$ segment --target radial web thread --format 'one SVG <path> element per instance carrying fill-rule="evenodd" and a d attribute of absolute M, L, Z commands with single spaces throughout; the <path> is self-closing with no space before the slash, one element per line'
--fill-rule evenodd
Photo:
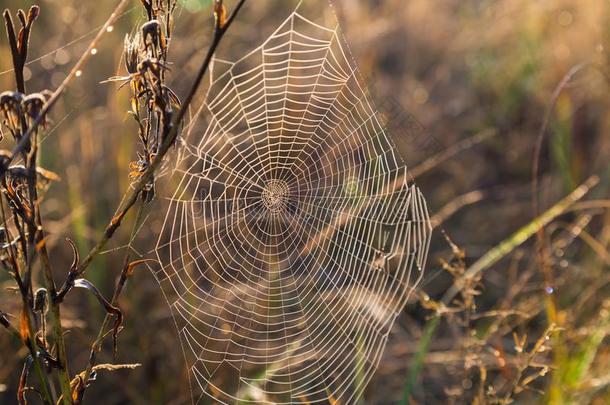
<path fill-rule="evenodd" d="M 425 201 L 419 190 L 409 181 L 408 173 L 360 81 L 356 66 L 346 52 L 339 30 L 323 27 L 294 12 L 262 45 L 235 63 L 215 63 L 226 68 L 212 80 L 205 102 L 196 114 L 196 120 L 205 126 L 205 132 L 191 131 L 181 141 L 179 158 L 163 181 L 171 186 L 174 195 L 160 196 L 165 212 L 163 226 L 153 254 L 161 265 L 153 270 L 171 306 L 187 363 L 192 387 L 198 391 L 195 400 L 229 403 L 354 403 L 371 378 L 379 362 L 392 325 L 421 278 L 427 254 L 431 230 Z"/>

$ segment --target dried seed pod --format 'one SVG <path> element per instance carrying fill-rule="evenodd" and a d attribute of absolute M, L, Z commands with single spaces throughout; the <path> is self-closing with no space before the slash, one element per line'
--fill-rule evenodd
<path fill-rule="evenodd" d="M 139 33 L 133 36 L 127 35 L 126 34 L 124 42 L 124 55 L 126 68 L 128 73 L 132 75 L 138 73 L 138 66 L 140 62 L 140 44 L 141 38 Z"/>
<path fill-rule="evenodd" d="M 41 108 L 46 102 L 46 97 L 41 93 L 33 93 L 29 95 L 28 95 L 23 98 L 23 103 L 24 107 L 25 108 L 27 113 L 29 109 L 36 108 L 36 107 Z"/>
<path fill-rule="evenodd" d="M 31 120 L 35 120 L 41 112 L 47 100 L 44 94 L 40 93 L 34 93 L 24 97 L 22 104 L 24 112 Z M 43 127 L 45 124 L 43 121 Z"/>
<path fill-rule="evenodd" d="M 13 94 L 16 92 L 10 91 L 5 91 L 1 93 L 0 94 L 0 105 L 2 108 L 13 99 Z"/>
<path fill-rule="evenodd" d="M 28 170 L 22 165 L 13 165 L 13 166 L 8 167 L 7 172 L 13 179 L 20 180 L 26 179 L 28 175 Z"/>
<path fill-rule="evenodd" d="M 47 296 L 48 298 L 47 290 L 44 288 L 39 288 L 35 293 L 34 299 L 34 303 L 33 308 L 34 312 L 46 313 L 46 312 L 48 308 L 48 303 Z"/>
<path fill-rule="evenodd" d="M 2 108 L 6 108 L 10 107 L 13 108 L 16 106 L 21 104 L 24 98 L 24 96 L 22 93 L 13 91 L 6 91 L 1 93 L 0 94 L 0 105 Z"/>
<path fill-rule="evenodd" d="M 21 124 L 21 118 L 23 114 L 23 109 L 22 105 L 24 97 L 22 93 L 10 91 L 0 93 L 0 112 L 2 112 L 5 118 L 4 124 L 13 132 L 18 132 Z"/>
<path fill-rule="evenodd" d="M 164 53 L 166 43 L 164 34 L 162 29 L 161 24 L 158 20 L 152 20 L 142 25 L 141 30 L 144 47 L 150 56 L 157 57 L 159 56 L 159 53 Z"/>
<path fill-rule="evenodd" d="M 19 181 L 25 181 L 29 175 L 28 171 L 25 166 L 21 165 L 11 165 L 7 170 L 7 172 L 11 178 L 11 179 Z M 45 169 L 41 167 L 37 167 L 36 172 L 39 180 L 43 182 L 58 181 L 61 179 L 57 174 L 49 170 Z"/>

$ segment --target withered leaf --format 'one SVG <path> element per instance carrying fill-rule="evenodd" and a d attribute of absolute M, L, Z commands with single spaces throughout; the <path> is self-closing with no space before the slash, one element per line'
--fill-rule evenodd
<path fill-rule="evenodd" d="M 119 308 L 112 305 L 99 291 L 92 283 L 85 279 L 81 278 L 74 281 L 74 287 L 87 289 L 89 291 L 95 296 L 98 301 L 104 308 L 108 314 L 115 316 L 115 320 L 113 328 L 113 353 L 116 358 L 117 351 L 117 337 L 121 326 L 123 321 L 123 317 L 122 313 Z"/>
<path fill-rule="evenodd" d="M 26 405 L 27 401 L 25 395 L 29 373 L 33 360 L 32 356 L 30 354 L 26 359 L 24 363 L 22 371 L 20 376 L 17 397 L 19 405 Z"/>
<path fill-rule="evenodd" d="M 125 277 L 127 278 L 131 277 L 136 267 L 144 263 L 149 262 L 157 263 L 157 261 L 152 259 L 143 259 L 141 260 L 134 261 L 130 263 L 129 263 L 126 269 L 125 270 Z"/>
<path fill-rule="evenodd" d="M 76 404 L 80 403 L 81 398 L 85 388 L 89 385 L 89 383 L 95 380 L 94 376 L 100 371 L 114 371 L 128 369 L 134 369 L 142 365 L 138 363 L 133 364 L 101 364 L 93 366 L 91 376 L 85 384 L 84 380 L 86 376 L 86 371 L 82 371 L 73 378 L 70 384 L 72 389 L 72 398 L 74 403 Z"/>

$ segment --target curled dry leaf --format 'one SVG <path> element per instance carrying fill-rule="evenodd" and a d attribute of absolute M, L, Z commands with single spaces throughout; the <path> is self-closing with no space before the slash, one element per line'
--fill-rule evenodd
<path fill-rule="evenodd" d="M 86 384 L 84 380 L 86 377 L 86 371 L 82 371 L 73 378 L 70 384 L 72 391 L 72 399 L 75 404 L 79 404 L 82 398 L 82 394 L 84 393 L 84 389 L 88 386 L 91 381 L 95 379 L 94 377 L 90 377 Z M 128 369 L 134 369 L 142 365 L 139 363 L 135 363 L 133 364 L 101 364 L 97 365 L 92 368 L 92 374 L 101 371 L 114 371 Z"/>
<path fill-rule="evenodd" d="M 157 261 L 152 259 L 143 259 L 141 260 L 137 260 L 130 263 L 128 265 L 124 271 L 125 277 L 128 278 L 132 276 L 134 271 L 136 267 L 147 262 L 156 263 L 157 263 Z"/>
<path fill-rule="evenodd" d="M 95 296 L 99 303 L 103 306 L 107 313 L 115 316 L 115 320 L 113 328 L 113 353 L 116 358 L 117 351 L 117 337 L 121 326 L 123 321 L 123 317 L 122 313 L 119 308 L 112 305 L 99 291 L 92 283 L 85 279 L 80 279 L 74 280 L 74 287 L 87 289 L 89 291 Z"/>
<path fill-rule="evenodd" d="M 70 267 L 68 274 L 64 283 L 54 299 L 57 302 L 61 302 L 65 296 L 70 290 L 74 286 L 74 282 L 78 275 L 78 267 L 80 260 L 79 252 L 76 246 L 73 241 L 66 237 L 67 242 L 70 244 L 73 254 L 73 260 Z"/>

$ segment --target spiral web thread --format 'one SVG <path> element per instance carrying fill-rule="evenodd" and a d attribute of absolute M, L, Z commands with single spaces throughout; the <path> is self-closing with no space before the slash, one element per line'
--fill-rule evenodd
<path fill-rule="evenodd" d="M 408 182 L 408 174 L 359 80 L 357 69 L 346 53 L 338 29 L 327 29 L 294 12 L 261 46 L 233 64 L 223 63 L 226 69 L 214 78 L 196 119 L 206 127 L 205 133 L 190 131 L 183 141 L 179 158 L 167 183 L 174 193 L 163 200 L 167 214 L 154 252 L 161 266 L 153 271 L 173 309 L 197 402 L 219 401 L 223 403 L 354 403 L 374 373 L 394 321 L 422 276 L 431 230 L 425 200 L 417 188 Z"/>

